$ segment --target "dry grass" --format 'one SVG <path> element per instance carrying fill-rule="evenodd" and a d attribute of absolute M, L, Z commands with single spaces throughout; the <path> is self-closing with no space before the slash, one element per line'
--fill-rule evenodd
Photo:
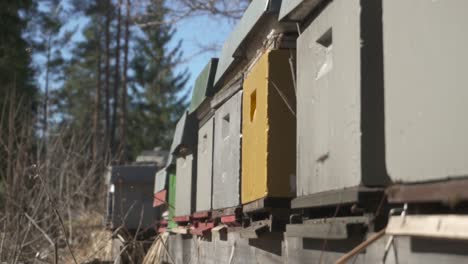
<path fill-rule="evenodd" d="M 70 258 L 75 264 L 74 256 L 81 259 L 81 252 L 75 251 L 91 241 L 93 236 L 105 237 L 102 228 L 102 217 L 93 212 L 104 212 L 104 183 L 103 173 L 106 162 L 104 157 L 99 160 L 92 160 L 90 131 L 72 131 L 66 127 L 59 129 L 45 140 L 37 135 L 33 115 L 24 110 L 19 101 L 11 99 L 5 101 L 5 108 L 0 110 L 0 191 L 0 262 L 13 263 L 63 263 Z"/>
<path fill-rule="evenodd" d="M 83 263 L 98 259 L 101 261 L 113 261 L 112 256 L 112 232 L 104 229 L 102 223 L 102 215 L 94 212 L 82 213 L 73 223 L 74 229 L 80 231 L 77 235 L 73 242 L 75 255 L 78 262 Z M 68 257 L 64 259 L 64 263 L 74 263 L 72 258 Z"/>

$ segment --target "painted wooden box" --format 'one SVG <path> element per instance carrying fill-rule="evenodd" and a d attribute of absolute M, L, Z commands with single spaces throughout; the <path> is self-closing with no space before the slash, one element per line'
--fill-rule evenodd
<path fill-rule="evenodd" d="M 468 138 L 464 136 L 468 131 L 468 123 L 458 114 L 467 111 L 464 103 L 468 98 L 468 91 L 464 88 L 468 82 L 468 77 L 460 71 L 465 67 L 468 55 L 462 47 L 468 43 L 461 21 L 467 20 L 460 10 L 466 9 L 468 3 L 464 1 L 378 1 L 336 0 L 321 6 L 321 11 L 303 30 L 297 41 L 297 92 L 298 184 L 297 195 L 301 196 L 359 186 L 385 186 L 393 182 L 421 182 L 468 175 Z M 282 19 L 304 22 L 321 1 L 296 1 L 288 8 L 291 12 L 282 12 Z"/>
<path fill-rule="evenodd" d="M 246 204 L 265 197 L 278 198 L 295 196 L 296 145 L 295 98 L 293 80 L 289 65 L 290 50 L 272 50 L 265 53 L 259 58 L 245 77 L 243 94 L 242 143 L 242 203 Z"/>
<path fill-rule="evenodd" d="M 169 181 L 168 192 L 168 228 L 170 229 L 176 227 L 177 225 L 174 220 L 175 215 L 176 201 L 176 176 L 175 169 L 170 168 L 168 172 Z"/>
<path fill-rule="evenodd" d="M 197 78 L 195 84 L 192 96 L 192 99 L 189 111 L 195 115 L 198 121 L 199 126 L 198 128 L 199 138 L 198 136 L 197 161 L 196 203 L 195 210 L 197 212 L 203 212 L 210 211 L 212 207 L 212 192 L 213 170 L 213 138 L 215 122 L 214 121 L 214 112 L 210 105 L 211 99 L 214 94 L 214 89 L 213 84 L 218 62 L 218 58 L 212 58 L 204 68 Z"/>
<path fill-rule="evenodd" d="M 215 122 L 214 145 L 213 192 L 213 209 L 223 209 L 238 206 L 240 203 L 240 193 L 241 139 L 242 101 L 242 91 L 238 91 L 218 108 L 215 113 Z"/>
<path fill-rule="evenodd" d="M 468 111 L 468 76 L 465 71 L 468 67 L 468 36 L 466 28 L 468 17 L 465 12 L 468 8 L 468 1 L 459 0 L 443 1 L 427 1 L 421 0 L 409 1 L 397 0 L 393 1 L 385 0 L 383 4 L 383 42 L 385 102 L 385 125 L 386 163 L 389 175 L 394 182 L 419 182 L 464 177 L 468 177 L 468 120 L 465 115 Z"/>
<path fill-rule="evenodd" d="M 109 191 L 112 195 L 110 196 L 112 200 L 108 202 L 108 206 L 110 217 L 108 217 L 111 221 L 109 226 L 113 229 L 123 226 L 132 231 L 136 230 L 141 223 L 141 229 L 151 228 L 158 216 L 157 211 L 152 205 L 153 201 L 153 196 L 154 176 L 157 170 L 157 166 L 141 165 L 128 165 L 124 166 L 111 166 L 108 180 L 109 184 Z"/>
<path fill-rule="evenodd" d="M 214 128 L 215 126 L 214 117 L 211 117 L 206 123 L 201 126 L 199 130 L 198 145 L 198 150 L 197 175 L 196 212 L 200 212 L 209 211 L 212 209 L 212 193 L 213 171 L 213 162 Z"/>
<path fill-rule="evenodd" d="M 174 155 L 176 167 L 176 193 L 175 216 L 178 217 L 191 215 L 195 211 L 196 195 L 197 169 L 196 167 L 197 153 L 197 149 L 196 151 L 198 132 L 197 128 L 198 126 L 197 121 L 194 115 L 187 112 L 185 112 L 177 124 L 171 151 L 172 155 Z"/>

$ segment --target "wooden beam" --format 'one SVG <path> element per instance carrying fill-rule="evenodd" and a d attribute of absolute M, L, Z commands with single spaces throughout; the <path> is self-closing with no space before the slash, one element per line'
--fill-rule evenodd
<path fill-rule="evenodd" d="M 410 236 L 434 238 L 455 239 L 468 240 L 468 216 L 464 215 L 411 215 L 407 216 L 392 216 L 389 220 L 386 230 L 387 235 L 404 236 Z"/>
<path fill-rule="evenodd" d="M 290 224 L 286 226 L 286 230 L 285 237 L 295 237 L 310 238 L 325 239 L 338 240 L 347 239 L 348 235 L 347 226 L 353 224 L 357 224 L 368 225 L 370 221 L 369 217 L 361 216 L 357 217 L 344 217 L 321 219 L 314 219 L 305 221 L 303 224 Z"/>
<path fill-rule="evenodd" d="M 423 203 L 434 202 L 455 203 L 468 200 L 468 179 L 463 179 L 461 180 L 449 180 L 441 182 L 436 182 L 419 184 L 403 185 L 396 185 L 389 187 L 386 191 L 389 203 Z"/>

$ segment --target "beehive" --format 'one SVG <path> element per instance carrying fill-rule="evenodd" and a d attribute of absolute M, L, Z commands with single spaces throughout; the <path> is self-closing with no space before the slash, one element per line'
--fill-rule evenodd
<path fill-rule="evenodd" d="M 196 166 L 197 153 L 196 148 L 198 132 L 196 119 L 194 115 L 190 115 L 186 111 L 177 124 L 171 149 L 172 154 L 176 160 L 176 193 L 175 216 L 187 216 L 193 213 L 195 208 L 197 171 Z"/>
<path fill-rule="evenodd" d="M 139 226 L 143 229 L 151 227 L 158 216 L 157 211 L 152 205 L 153 201 L 152 197 L 154 182 L 154 178 L 157 168 L 156 166 L 140 165 L 129 165 L 125 166 L 111 166 L 108 180 L 111 191 L 113 192 L 110 211 L 111 215 L 109 218 L 111 221 L 111 227 L 115 228 L 123 226 L 130 230 L 136 230 Z"/>
<path fill-rule="evenodd" d="M 468 174 L 468 139 L 464 136 L 468 131 L 468 125 L 458 113 L 467 112 L 463 102 L 468 98 L 468 91 L 464 88 L 468 82 L 467 76 L 460 71 L 467 66 L 468 53 L 462 47 L 468 43 L 462 21 L 466 19 L 462 11 L 468 6 L 467 1 L 378 1 L 336 0 L 323 7 L 310 24 L 306 26 L 297 41 L 297 71 L 298 87 L 297 91 L 298 185 L 297 195 L 301 196 L 357 186 L 385 186 L 393 181 L 406 182 L 429 181 Z M 305 21 L 321 1 L 283 1 L 284 11 L 281 16 L 284 20 Z"/>
<path fill-rule="evenodd" d="M 290 50 L 271 50 L 261 56 L 244 79 L 242 131 L 242 200 L 243 204 L 267 197 L 289 197 L 295 194 L 295 155 L 296 143 L 295 139 L 296 129 L 294 113 L 295 105 L 294 87 L 289 66 Z"/>
<path fill-rule="evenodd" d="M 220 209 L 238 206 L 240 203 L 240 181 L 241 147 L 242 92 L 242 91 L 238 91 L 216 110 L 215 115 L 215 132 L 214 136 L 215 140 L 214 144 L 213 185 L 213 209 Z"/>
<path fill-rule="evenodd" d="M 214 117 L 213 119 L 214 112 L 210 106 L 211 98 L 214 94 L 213 84 L 217 66 L 218 59 L 212 58 L 204 68 L 197 78 L 195 84 L 192 96 L 192 99 L 189 111 L 193 113 L 198 120 L 199 126 L 199 131 L 197 155 L 197 161 L 196 203 L 195 212 L 203 212 L 211 210 L 212 204 L 211 200 L 212 196 L 213 165 L 213 151 Z"/>
<path fill-rule="evenodd" d="M 215 124 L 212 116 L 204 125 L 199 128 L 198 147 L 197 177 L 197 187 L 196 212 L 208 211 L 212 209 L 212 192 L 213 170 L 213 140 L 214 128 Z"/>
<path fill-rule="evenodd" d="M 468 67 L 468 36 L 466 28 L 468 17 L 465 12 L 468 8 L 468 1 L 461 0 L 443 1 L 407 1 L 399 0 L 393 1 L 385 0 L 383 4 L 383 39 L 385 94 L 385 133 L 387 170 L 392 180 L 402 182 L 421 182 L 468 176 L 468 122 L 464 113 L 468 113 L 468 76 L 465 71 Z"/>

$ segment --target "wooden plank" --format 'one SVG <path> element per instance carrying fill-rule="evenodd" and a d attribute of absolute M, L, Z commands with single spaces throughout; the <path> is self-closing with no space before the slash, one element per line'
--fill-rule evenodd
<path fill-rule="evenodd" d="M 203 219 L 210 218 L 211 213 L 208 211 L 204 211 L 202 212 L 196 212 L 192 214 L 192 218 L 197 219 Z"/>
<path fill-rule="evenodd" d="M 295 198 L 291 202 L 291 208 L 295 209 L 319 207 L 349 204 L 366 202 L 366 200 L 368 201 L 370 197 L 375 197 L 380 196 L 384 193 L 382 188 L 370 188 L 359 186 L 344 189 L 328 191 Z"/>
<path fill-rule="evenodd" d="M 238 76 L 238 79 L 234 81 L 225 88 L 221 89 L 220 91 L 215 94 L 211 101 L 211 108 L 217 108 L 222 104 L 225 102 L 238 91 L 242 89 L 242 84 L 243 80 L 242 76 Z"/>
<path fill-rule="evenodd" d="M 181 234 L 188 234 L 188 232 L 187 228 L 183 227 L 174 227 L 176 228 L 172 228 L 171 231 L 172 233 Z"/>
<path fill-rule="evenodd" d="M 291 199 L 289 198 L 279 198 L 268 197 L 260 199 L 249 203 L 244 205 L 243 206 L 243 212 L 246 213 L 250 213 L 262 211 L 269 211 L 275 208 L 290 208 Z"/>
<path fill-rule="evenodd" d="M 173 220 L 174 221 L 178 223 L 182 223 L 189 222 L 190 220 L 190 216 L 177 216 L 179 217 L 174 217 Z"/>
<path fill-rule="evenodd" d="M 338 240 L 347 239 L 348 235 L 347 226 L 353 224 L 357 224 L 368 225 L 370 221 L 369 217 L 363 216 L 357 217 L 342 217 L 322 219 L 315 219 L 307 220 L 302 224 L 290 224 L 286 226 L 286 230 L 285 237 L 295 237 L 312 238 L 325 239 Z"/>
<path fill-rule="evenodd" d="M 253 222 L 249 227 L 245 228 L 244 228 L 239 232 L 241 238 L 253 239 L 257 239 L 258 238 L 264 233 L 268 232 L 270 224 L 269 221 L 260 221 L 256 222 Z"/>
<path fill-rule="evenodd" d="M 468 201 L 468 179 L 464 179 L 462 180 L 449 180 L 442 182 L 436 182 L 419 184 L 405 185 L 396 185 L 389 187 L 386 191 L 389 203 L 417 203 L 440 202 L 453 202 Z"/>
<path fill-rule="evenodd" d="M 323 224 L 292 224 L 286 226 L 286 231 L 285 236 L 290 237 L 295 237 L 316 238 L 321 239 L 342 240 L 348 238 L 348 234 L 347 229 L 345 224 L 341 223 L 335 223 L 333 224 L 329 223 Z"/>
<path fill-rule="evenodd" d="M 310 224 L 335 223 L 343 223 L 347 225 L 354 224 L 359 224 L 368 225 L 371 221 L 370 216 L 356 216 L 352 217 L 341 217 L 329 218 L 313 219 L 309 219 L 304 221 L 305 224 Z"/>
<path fill-rule="evenodd" d="M 434 238 L 457 239 L 468 240 L 468 216 L 464 215 L 410 215 L 408 216 L 392 216 L 389 220 L 386 230 L 386 233 L 390 235 L 401 236 L 410 236 Z"/>

